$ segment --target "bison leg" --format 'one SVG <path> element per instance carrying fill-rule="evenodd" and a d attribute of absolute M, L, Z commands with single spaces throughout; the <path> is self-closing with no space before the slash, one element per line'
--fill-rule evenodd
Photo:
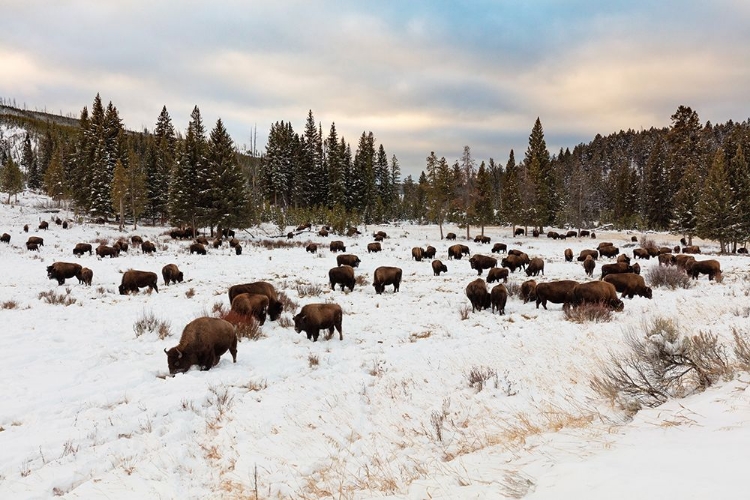
<path fill-rule="evenodd" d="M 319 329 L 312 329 L 310 332 L 310 336 L 312 336 L 313 343 L 314 342 L 316 342 L 318 340 L 319 336 Z"/>
<path fill-rule="evenodd" d="M 65 282 L 65 278 L 58 278 L 57 281 L 58 281 L 58 285 L 63 285 Z"/>

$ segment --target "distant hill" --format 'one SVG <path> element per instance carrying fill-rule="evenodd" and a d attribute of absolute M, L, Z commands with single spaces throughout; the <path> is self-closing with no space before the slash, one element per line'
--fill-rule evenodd
<path fill-rule="evenodd" d="M 31 124 L 35 122 L 48 123 L 52 123 L 63 126 L 72 127 L 78 127 L 79 123 L 79 119 L 40 111 L 25 110 L 1 104 L 0 105 L 0 121 L 18 124 L 24 123 Z"/>

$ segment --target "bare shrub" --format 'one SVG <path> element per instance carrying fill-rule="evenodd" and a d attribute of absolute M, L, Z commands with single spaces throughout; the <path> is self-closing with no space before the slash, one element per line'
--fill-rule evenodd
<path fill-rule="evenodd" d="M 291 312 L 296 311 L 297 307 L 298 307 L 298 303 L 291 298 L 282 291 L 277 293 L 277 300 L 283 305 L 283 310 Z"/>
<path fill-rule="evenodd" d="M 508 294 L 509 297 L 513 297 L 520 296 L 521 284 L 517 282 L 510 282 L 505 284 Z"/>
<path fill-rule="evenodd" d="M 652 239 L 647 237 L 646 235 L 641 236 L 639 241 L 641 248 L 648 250 L 651 252 L 656 251 L 660 248 L 659 247 L 656 242 Z"/>
<path fill-rule="evenodd" d="M 497 371 L 488 367 L 479 367 L 473 366 L 470 370 L 467 375 L 470 387 L 476 388 L 477 392 L 482 391 L 487 381 L 497 377 Z"/>
<path fill-rule="evenodd" d="M 316 284 L 297 284 L 295 288 L 297 292 L 299 297 L 306 297 L 311 296 L 315 297 L 320 296 L 323 290 L 321 286 Z"/>
<path fill-rule="evenodd" d="M 102 286 L 98 286 L 100 287 L 97 287 L 96 292 L 100 295 L 105 295 L 107 292 L 106 288 Z"/>
<path fill-rule="evenodd" d="M 171 334 L 170 329 L 170 323 L 167 321 L 159 320 L 152 311 L 146 311 L 144 310 L 141 315 L 136 321 L 132 327 L 137 338 L 146 333 L 158 333 L 158 337 L 162 340 Z"/>
<path fill-rule="evenodd" d="M 277 249 L 302 247 L 306 245 L 306 243 L 297 240 L 279 239 L 265 239 L 258 242 L 253 242 L 254 245 L 263 247 L 270 250 Z"/>
<path fill-rule="evenodd" d="M 681 397 L 705 389 L 731 371 L 723 346 L 719 344 L 717 335 L 701 332 L 694 336 L 681 335 L 676 323 L 672 319 L 659 317 L 643 325 L 644 335 L 640 336 L 632 329 L 625 339 L 628 350 L 623 356 L 610 352 L 608 365 L 603 368 L 602 375 L 593 378 L 591 385 L 593 389 L 609 398 L 623 409 L 635 412 L 644 406 L 653 407 L 660 405 L 672 397 Z"/>
<path fill-rule="evenodd" d="M 194 288 L 191 287 L 191 288 L 186 291 L 185 294 L 187 298 L 191 298 L 195 296 L 196 293 Z"/>
<path fill-rule="evenodd" d="M 319 357 L 316 355 L 312 353 L 308 355 L 308 359 L 309 365 L 311 368 L 315 367 L 319 365 Z"/>
<path fill-rule="evenodd" d="M 249 321 L 237 323 L 237 327 L 236 332 L 239 339 L 247 339 L 255 341 L 259 340 L 265 336 L 262 331 L 258 321 L 253 318 L 249 318 Z"/>
<path fill-rule="evenodd" d="M 212 306 L 212 314 L 217 317 L 222 317 L 226 316 L 227 312 L 225 304 L 222 302 L 215 302 Z"/>
<path fill-rule="evenodd" d="M 576 323 L 593 322 L 607 322 L 611 321 L 613 314 L 611 309 L 607 304 L 600 302 L 595 303 L 584 303 L 578 306 L 568 308 L 563 310 L 565 319 Z"/>
<path fill-rule="evenodd" d="M 355 281 L 356 285 L 361 287 L 365 287 L 369 285 L 369 280 L 367 276 L 363 274 L 360 274 L 355 276 Z"/>
<path fill-rule="evenodd" d="M 278 318 L 277 323 L 278 323 L 280 327 L 287 328 L 292 327 L 294 326 L 294 322 L 292 316 L 288 315 L 283 315 Z"/>
<path fill-rule="evenodd" d="M 421 339 L 426 339 L 432 336 L 432 331 L 428 330 L 429 331 L 415 333 L 411 333 L 409 336 L 409 340 L 413 343 Z"/>
<path fill-rule="evenodd" d="M 18 307 L 18 303 L 13 300 L 3 301 L 1 308 L 2 306 L 2 309 L 14 309 Z"/>
<path fill-rule="evenodd" d="M 733 350 L 739 366 L 742 370 L 750 371 L 750 341 L 734 327 L 732 330 L 734 341 L 734 345 Z"/>
<path fill-rule="evenodd" d="M 646 279 L 652 287 L 668 287 L 671 289 L 681 288 L 686 289 L 692 286 L 691 280 L 685 271 L 675 266 L 651 266 L 646 274 Z"/>
<path fill-rule="evenodd" d="M 464 305 L 459 308 L 459 315 L 461 320 L 466 320 L 469 318 L 471 311 L 471 306 L 465 305 Z"/>
<path fill-rule="evenodd" d="M 76 301 L 76 299 L 70 296 L 71 289 L 67 288 L 65 293 L 57 293 L 52 290 L 44 292 L 40 292 L 38 296 L 39 300 L 43 300 L 47 303 L 55 305 L 61 305 L 68 306 L 74 304 Z"/>

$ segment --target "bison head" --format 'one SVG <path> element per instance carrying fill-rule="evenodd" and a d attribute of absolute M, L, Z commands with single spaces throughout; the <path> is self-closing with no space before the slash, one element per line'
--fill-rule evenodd
<path fill-rule="evenodd" d="M 613 310 L 617 312 L 623 311 L 624 307 L 624 303 L 622 300 L 618 299 L 613 299 L 610 304 Z"/>
<path fill-rule="evenodd" d="M 183 281 L 183 272 L 179 271 L 175 278 L 178 282 L 182 283 Z"/>
<path fill-rule="evenodd" d="M 128 290 L 127 289 L 125 286 L 126 285 L 121 284 L 118 288 L 120 296 L 121 295 L 126 295 Z"/>
<path fill-rule="evenodd" d="M 306 326 L 305 323 L 306 317 L 300 313 L 296 315 L 295 315 L 293 319 L 294 321 L 294 328 L 296 333 L 300 333 Z"/>
<path fill-rule="evenodd" d="M 185 355 L 175 347 L 168 350 L 164 349 L 164 351 L 167 355 L 168 365 L 169 371 L 171 375 L 187 372 L 192 365 L 195 364 L 194 356 Z"/>
<path fill-rule="evenodd" d="M 652 288 L 650 287 L 646 287 L 645 290 L 645 294 L 644 296 L 649 299 L 652 299 Z"/>
<path fill-rule="evenodd" d="M 283 305 L 280 301 L 276 301 L 271 304 L 269 304 L 268 313 L 270 317 L 271 321 L 276 321 L 280 316 L 283 311 Z"/>
<path fill-rule="evenodd" d="M 384 284 L 375 282 L 374 284 L 373 282 L 374 289 L 375 287 L 376 294 L 381 294 L 383 293 L 385 289 L 385 285 Z"/>
<path fill-rule="evenodd" d="M 445 273 L 449 272 L 448 271 L 447 267 L 444 263 L 441 267 L 441 271 Z"/>

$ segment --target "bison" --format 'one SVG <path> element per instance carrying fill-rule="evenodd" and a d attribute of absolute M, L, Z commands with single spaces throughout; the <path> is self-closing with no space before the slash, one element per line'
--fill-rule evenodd
<path fill-rule="evenodd" d="M 80 256 L 87 252 L 91 255 L 92 255 L 92 245 L 87 243 L 79 243 L 77 244 L 76 244 L 73 250 L 73 254 L 77 256 Z"/>
<path fill-rule="evenodd" d="M 119 252 L 127 252 L 129 248 L 129 245 L 127 241 L 123 240 L 118 240 L 113 246 L 113 248 L 117 249 L 119 255 Z"/>
<path fill-rule="evenodd" d="M 536 297 L 536 309 L 541 304 L 547 310 L 547 302 L 563 304 L 563 309 L 567 309 L 574 298 L 572 294 L 574 288 L 578 285 L 578 282 L 573 280 L 560 280 L 537 284 L 535 289 Z"/>
<path fill-rule="evenodd" d="M 242 293 L 234 297 L 231 303 L 231 311 L 245 318 L 255 318 L 259 325 L 263 325 L 265 322 L 269 305 L 269 300 L 267 296 L 263 294 L 256 294 Z"/>
<path fill-rule="evenodd" d="M 492 249 L 492 253 L 499 253 L 501 252 L 506 253 L 507 251 L 507 245 L 503 243 L 495 243 Z"/>
<path fill-rule="evenodd" d="M 66 279 L 68 279 L 79 276 L 82 269 L 81 265 L 75 263 L 55 262 L 53 264 L 47 267 L 47 274 L 48 278 L 57 280 L 58 285 L 63 285 Z"/>
<path fill-rule="evenodd" d="M 618 255 L 616 259 L 616 262 L 623 262 L 629 264 L 630 262 L 630 257 L 627 255 L 623 253 L 623 254 Z"/>
<path fill-rule="evenodd" d="M 38 227 L 39 230 L 48 230 L 49 224 L 47 221 L 41 221 Z"/>
<path fill-rule="evenodd" d="M 716 260 L 710 259 L 712 260 L 700 260 L 702 261 L 693 260 L 686 263 L 685 269 L 689 276 L 697 280 L 700 274 L 707 274 L 710 282 L 716 278 L 717 281 L 721 281 L 721 270 L 720 263 Z"/>
<path fill-rule="evenodd" d="M 578 284 L 574 287 L 572 293 L 572 304 L 577 307 L 586 304 L 602 304 L 616 311 L 622 311 L 624 307 L 624 303 L 617 296 L 617 292 L 614 285 L 605 281 L 593 281 Z"/>
<path fill-rule="evenodd" d="M 591 255 L 588 255 L 585 260 L 584 259 L 583 265 L 586 275 L 591 276 L 589 277 L 593 276 L 593 272 L 596 266 L 596 262 L 595 261 L 592 257 Z"/>
<path fill-rule="evenodd" d="M 434 276 L 439 276 L 441 272 L 447 273 L 448 270 L 446 265 L 445 265 L 439 260 L 433 260 L 431 264 L 434 274 Z"/>
<path fill-rule="evenodd" d="M 566 262 L 572 262 L 573 258 L 573 254 L 572 249 L 568 248 L 569 249 L 565 249 L 564 253 L 564 257 Z"/>
<path fill-rule="evenodd" d="M 619 262 L 611 264 L 604 264 L 601 268 L 602 272 L 601 279 L 608 275 L 613 274 L 630 273 L 634 273 L 634 268 L 626 263 L 622 262 Z"/>
<path fill-rule="evenodd" d="M 693 246 L 686 246 L 682 249 L 682 253 L 687 254 L 697 254 L 701 253 L 701 251 L 699 247 L 695 245 L 691 245 Z"/>
<path fill-rule="evenodd" d="M 183 273 L 179 269 L 177 265 L 173 264 L 166 264 L 162 269 L 162 274 L 165 284 L 169 286 L 170 282 L 175 283 L 179 283 L 183 282 Z"/>
<path fill-rule="evenodd" d="M 33 243 L 27 242 L 26 245 L 27 250 L 30 251 L 39 251 L 39 246 L 37 243 Z"/>
<path fill-rule="evenodd" d="M 619 253 L 619 248 L 612 245 L 608 246 L 604 246 L 598 249 L 601 256 L 605 256 L 611 258 L 616 257 Z"/>
<path fill-rule="evenodd" d="M 98 257 L 103 258 L 107 257 L 111 258 L 115 258 L 119 256 L 119 248 L 112 247 L 105 245 L 99 245 L 95 251 Z"/>
<path fill-rule="evenodd" d="M 586 260 L 587 256 L 591 256 L 593 260 L 597 260 L 600 253 L 596 250 L 586 249 L 580 252 L 578 258 L 576 259 L 580 262 L 582 262 Z"/>
<path fill-rule="evenodd" d="M 350 254 L 344 254 L 336 256 L 337 266 L 347 265 L 357 269 L 361 261 L 356 255 Z"/>
<path fill-rule="evenodd" d="M 76 276 L 79 281 L 79 285 L 82 283 L 90 287 L 92 282 L 93 276 L 93 271 L 87 267 L 83 267 L 78 275 Z"/>
<path fill-rule="evenodd" d="M 468 284 L 465 290 L 466 294 L 472 305 L 472 312 L 483 309 L 490 308 L 491 304 L 491 299 L 490 294 L 487 289 L 485 281 L 478 277 L 477 279 Z"/>
<path fill-rule="evenodd" d="M 503 280 L 504 283 L 508 283 L 507 282 L 509 271 L 507 268 L 501 267 L 496 267 L 489 270 L 487 278 L 487 282 L 490 283 L 497 281 Z"/>
<path fill-rule="evenodd" d="M 7 233 L 3 233 L 3 234 L 0 238 L 0 242 L 9 243 L 10 243 L 11 236 Z"/>
<path fill-rule="evenodd" d="M 348 265 L 345 265 L 329 269 L 329 280 L 332 290 L 335 290 L 335 286 L 340 283 L 341 289 L 343 292 L 346 286 L 351 291 L 353 291 L 356 279 L 355 281 L 354 268 Z"/>
<path fill-rule="evenodd" d="M 331 241 L 329 245 L 329 250 L 332 252 L 336 252 L 340 251 L 345 252 L 346 248 L 343 242 L 344 241 L 336 240 L 335 241 Z"/>
<path fill-rule="evenodd" d="M 496 308 L 501 316 L 505 314 L 505 307 L 507 302 L 508 294 L 507 288 L 502 284 L 498 284 L 493 287 L 490 293 L 491 311 L 493 314 Z"/>
<path fill-rule="evenodd" d="M 456 240 L 456 234 L 452 232 L 448 232 L 445 238 L 448 240 Z"/>
<path fill-rule="evenodd" d="M 132 235 L 130 239 L 133 246 L 138 246 L 142 245 L 143 241 L 143 240 L 140 236 L 136 235 Z"/>
<path fill-rule="evenodd" d="M 462 246 L 463 245 L 457 244 L 453 245 L 448 248 L 448 255 L 449 259 L 455 259 L 459 260 L 463 257 Z"/>
<path fill-rule="evenodd" d="M 380 230 L 375 233 L 374 232 L 374 237 L 379 237 L 382 239 L 386 239 L 387 237 L 387 233 L 381 230 Z"/>
<path fill-rule="evenodd" d="M 685 270 L 688 263 L 696 259 L 691 255 L 680 254 L 675 256 L 674 256 L 672 260 L 674 264 L 679 268 Z"/>
<path fill-rule="evenodd" d="M 278 319 L 283 311 L 283 305 L 278 299 L 277 293 L 274 287 L 269 283 L 261 281 L 262 282 L 257 282 L 235 285 L 231 286 L 228 291 L 230 305 L 234 298 L 241 293 L 249 293 L 262 294 L 267 296 L 269 300 L 268 314 L 272 322 Z"/>
<path fill-rule="evenodd" d="M 235 328 L 231 323 L 219 318 L 202 317 L 194 320 L 187 324 L 183 331 L 179 344 L 169 350 L 163 349 L 167 356 L 169 371 L 171 375 L 188 371 L 194 365 L 198 365 L 201 370 L 208 370 L 217 365 L 222 355 L 229 349 L 235 364 L 237 355 L 237 339 Z"/>
<path fill-rule="evenodd" d="M 528 280 L 523 282 L 520 289 L 520 296 L 524 303 L 536 300 L 536 292 L 537 282 L 534 280 Z"/>
<path fill-rule="evenodd" d="M 158 292 L 157 277 L 156 273 L 152 272 L 135 270 L 128 270 L 123 275 L 119 288 L 119 292 L 122 296 L 130 292 L 138 292 L 139 288 L 147 287 L 151 290 Z"/>
<path fill-rule="evenodd" d="M 394 285 L 394 293 L 399 292 L 400 284 L 402 277 L 402 269 L 397 267 L 381 266 L 376 269 L 374 273 L 374 278 L 373 285 L 377 294 L 381 294 L 384 292 L 386 285 Z"/>
<path fill-rule="evenodd" d="M 238 242 L 238 244 L 234 246 L 236 256 L 237 255 L 241 255 L 242 253 L 242 247 Z"/>
<path fill-rule="evenodd" d="M 322 237 L 326 237 L 329 236 L 329 231 L 324 228 L 321 228 L 318 233 L 318 236 Z"/>
<path fill-rule="evenodd" d="M 644 259 L 648 260 L 652 257 L 651 256 L 647 249 L 641 248 L 637 248 L 633 250 L 633 258 Z"/>
<path fill-rule="evenodd" d="M 318 248 L 318 245 L 314 243 L 311 243 L 306 246 L 306 252 L 312 253 L 316 253 Z"/>
<path fill-rule="evenodd" d="M 421 261 L 423 257 L 424 251 L 421 247 L 413 247 L 411 251 L 412 257 L 412 258 L 418 262 L 420 262 Z"/>
<path fill-rule="evenodd" d="M 487 244 L 491 242 L 491 238 L 487 236 L 483 235 L 479 235 L 475 236 L 474 241 L 476 243 Z"/>
<path fill-rule="evenodd" d="M 573 238 L 577 237 L 578 233 L 576 232 L 578 231 L 570 230 L 565 234 L 566 238 Z"/>
<path fill-rule="evenodd" d="M 200 244 L 206 246 L 209 244 L 208 240 L 206 236 L 200 236 L 195 239 L 195 243 L 199 243 Z"/>
<path fill-rule="evenodd" d="M 29 228 L 28 224 L 25 224 L 23 228 L 23 231 L 27 233 L 28 233 L 29 229 Z"/>
<path fill-rule="evenodd" d="M 221 238 L 217 238 L 213 240 L 212 245 L 214 249 L 218 249 L 222 247 L 223 241 Z"/>
<path fill-rule="evenodd" d="M 588 237 L 590 234 L 591 233 L 587 230 L 579 230 L 578 235 L 578 237 Z"/>
<path fill-rule="evenodd" d="M 514 255 L 509 255 L 501 260 L 501 266 L 510 269 L 510 272 L 515 272 L 516 269 L 525 267 L 524 263 L 524 259 L 520 256 Z"/>
<path fill-rule="evenodd" d="M 343 340 L 342 325 L 342 319 L 343 315 L 341 307 L 337 304 L 327 303 L 316 303 L 303 306 L 299 313 L 294 316 L 294 328 L 297 333 L 305 331 L 308 339 L 314 342 L 318 340 L 320 330 L 328 329 L 328 334 L 325 340 L 330 340 L 334 332 L 334 328 L 338 331 L 340 340 Z"/>
<path fill-rule="evenodd" d="M 368 243 L 367 247 L 368 253 L 376 253 L 381 251 L 382 247 L 380 243 L 378 242 L 374 242 L 372 243 Z"/>
<path fill-rule="evenodd" d="M 28 238 L 27 243 L 27 248 L 30 243 L 35 244 L 38 246 L 44 246 L 44 243 L 43 238 L 34 236 Z"/>
<path fill-rule="evenodd" d="M 471 269 L 477 270 L 478 275 L 481 275 L 484 269 L 488 269 L 493 268 L 497 266 L 497 259 L 490 257 L 482 255 L 473 255 L 469 260 L 470 265 Z"/>
<path fill-rule="evenodd" d="M 141 245 L 142 254 L 143 253 L 154 253 L 156 250 L 155 244 L 152 242 L 148 241 L 144 241 Z"/>
<path fill-rule="evenodd" d="M 543 259 L 537 257 L 531 260 L 526 269 L 527 276 L 536 276 L 540 273 L 544 276 L 544 263 Z"/>
<path fill-rule="evenodd" d="M 615 286 L 616 291 L 621 293 L 621 299 L 626 296 L 631 299 L 636 295 L 650 299 L 652 299 L 652 288 L 645 285 L 644 279 L 642 276 L 630 273 L 625 273 L 623 274 L 611 274 L 605 277 L 603 281 L 610 283 Z"/>
<path fill-rule="evenodd" d="M 522 228 L 516 228 L 514 231 L 513 236 L 522 236 L 526 234 L 525 230 Z"/>
<path fill-rule="evenodd" d="M 428 245 L 423 251 L 423 258 L 430 259 L 434 259 L 434 258 L 436 254 L 436 248 L 432 246 Z"/>
<path fill-rule="evenodd" d="M 659 265 L 661 266 L 665 266 L 674 265 L 675 263 L 675 259 L 674 255 L 664 253 L 666 254 L 660 254 L 658 257 Z"/>
<path fill-rule="evenodd" d="M 189 248 L 189 251 L 191 255 L 194 253 L 201 255 L 206 255 L 207 253 L 206 249 L 204 245 L 196 242 L 197 243 L 192 243 Z"/>

